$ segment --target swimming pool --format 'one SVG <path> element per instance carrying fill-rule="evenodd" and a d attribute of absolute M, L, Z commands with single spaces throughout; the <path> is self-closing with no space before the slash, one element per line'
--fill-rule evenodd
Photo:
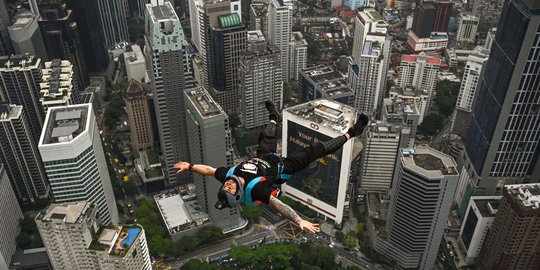
<path fill-rule="evenodd" d="M 121 247 L 124 247 L 126 244 L 128 248 L 132 245 L 135 239 L 141 230 L 140 228 L 135 228 L 128 228 L 127 231 L 128 235 L 127 236 L 121 243 Z"/>

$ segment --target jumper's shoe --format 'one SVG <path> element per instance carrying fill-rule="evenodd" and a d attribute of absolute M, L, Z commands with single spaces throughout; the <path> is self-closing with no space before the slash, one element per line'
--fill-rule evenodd
<path fill-rule="evenodd" d="M 347 132 L 348 133 L 352 136 L 351 137 L 359 136 L 363 133 L 364 127 L 366 127 L 369 122 L 369 117 L 363 113 L 359 115 L 356 122 Z"/>
<path fill-rule="evenodd" d="M 268 100 L 266 101 L 265 102 L 265 106 L 268 111 L 270 114 L 270 120 L 273 120 L 279 123 L 281 122 L 282 118 L 281 114 L 279 113 L 275 105 L 272 101 Z"/>

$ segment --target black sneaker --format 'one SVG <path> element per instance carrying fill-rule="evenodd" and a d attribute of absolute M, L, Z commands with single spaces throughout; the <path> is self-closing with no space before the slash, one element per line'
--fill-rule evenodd
<path fill-rule="evenodd" d="M 361 135 L 363 133 L 364 127 L 366 127 L 369 122 L 369 117 L 363 113 L 359 115 L 356 122 L 347 132 L 348 133 L 353 137 Z"/>
<path fill-rule="evenodd" d="M 281 122 L 282 118 L 281 114 L 278 111 L 275 105 L 272 101 L 268 100 L 266 101 L 265 102 L 265 106 L 268 111 L 270 115 L 270 120 L 274 120 L 279 123 Z"/>

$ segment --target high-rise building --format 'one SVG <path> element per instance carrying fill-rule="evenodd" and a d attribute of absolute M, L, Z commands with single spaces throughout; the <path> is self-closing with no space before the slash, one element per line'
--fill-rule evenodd
<path fill-rule="evenodd" d="M 5 1 L 0 1 L 0 55 L 7 55 L 11 54 L 13 50 L 10 38 L 8 31 L 8 26 L 12 25 L 11 24 L 9 13 L 6 4 L 8 3 Z"/>
<path fill-rule="evenodd" d="M 484 44 L 484 48 L 485 48 L 489 51 L 491 50 L 493 43 L 495 39 L 497 28 L 491 28 L 488 32 L 486 36 L 486 39 Z"/>
<path fill-rule="evenodd" d="M 135 45 L 129 45 L 125 47 L 124 59 L 128 81 L 135 80 L 139 82 L 145 82 L 147 75 L 147 64 L 143 53 L 139 45 L 133 44 Z"/>
<path fill-rule="evenodd" d="M 96 269 L 100 270 L 111 269 L 123 270 L 132 269 L 139 269 L 148 270 L 152 269 L 144 229 L 139 224 L 109 227 L 104 225 L 95 204 L 85 201 L 72 202 L 74 203 L 51 204 L 45 212 L 41 212 L 36 216 L 35 221 L 51 263 L 54 269 Z"/>
<path fill-rule="evenodd" d="M 13 17 L 13 24 L 8 27 L 9 35 L 11 39 L 11 42 L 14 48 L 14 53 L 20 55 L 27 54 L 33 55 L 43 60 L 47 59 L 47 55 L 41 32 L 38 26 L 37 16 L 30 12 L 21 12 Z"/>
<path fill-rule="evenodd" d="M 385 98 L 382 119 L 390 123 L 406 123 L 407 126 L 414 127 L 414 131 L 416 131 L 415 125 L 420 125 L 428 112 L 428 95 L 426 92 L 414 87 L 410 86 L 405 88 L 397 87 L 392 87 L 389 92 L 389 98 Z M 412 120 L 418 118 L 418 120 Z M 407 115 L 407 117 L 403 116 Z"/>
<path fill-rule="evenodd" d="M 30 55 L 13 55 L 0 57 L 0 100 L 5 101 L 11 104 L 22 105 L 25 112 L 30 130 L 28 131 L 36 143 L 39 139 L 44 122 L 45 113 L 42 106 L 39 101 L 40 97 L 39 90 L 39 84 L 42 78 L 42 63 L 40 59 Z"/>
<path fill-rule="evenodd" d="M 470 200 L 469 204 L 462 223 L 458 237 L 459 246 L 464 250 L 466 255 L 465 262 L 468 264 L 472 264 L 479 254 L 486 237 L 487 231 L 492 225 L 499 208 L 502 196 L 472 196 Z"/>
<path fill-rule="evenodd" d="M 289 54 L 290 52 L 289 60 L 289 64 L 290 80 L 298 80 L 300 70 L 306 68 L 307 56 L 307 47 L 308 45 L 301 32 L 292 32 L 292 39 L 289 45 Z"/>
<path fill-rule="evenodd" d="M 154 147 L 154 140 L 151 116 L 150 113 L 148 91 L 138 80 L 131 80 L 124 96 L 128 117 L 132 144 L 135 151 L 144 150 Z"/>
<path fill-rule="evenodd" d="M 289 0 L 271 0 L 268 9 L 268 24 L 267 37 L 270 44 L 278 47 L 281 53 L 281 64 L 283 80 L 285 82 L 289 82 L 290 78 L 289 63 L 289 42 L 291 41 L 293 8 L 293 3 Z"/>
<path fill-rule="evenodd" d="M 386 90 L 387 72 L 389 63 L 391 48 L 391 40 L 386 34 L 367 34 L 362 43 L 362 53 L 353 60 L 357 64 L 352 64 L 349 68 L 349 82 L 355 94 L 355 98 L 354 107 L 369 115 L 376 115 L 380 111 L 384 94 Z"/>
<path fill-rule="evenodd" d="M 267 36 L 268 27 L 267 26 L 268 23 L 267 18 L 268 8 L 268 4 L 262 3 L 254 3 L 250 5 L 250 15 L 249 30 L 253 31 L 258 30 L 262 32 L 264 36 Z"/>
<path fill-rule="evenodd" d="M 354 101 L 354 92 L 347 80 L 342 74 L 334 70 L 330 67 L 322 65 L 317 65 L 300 70 L 299 75 L 298 92 L 300 92 L 301 102 L 307 102 L 322 98 L 339 102 L 353 107 Z"/>
<path fill-rule="evenodd" d="M 56 202 L 60 203 L 86 200 L 96 205 L 98 216 L 104 224 L 118 224 L 118 213 L 107 166 L 106 159 L 91 103 L 67 106 L 49 108 L 40 140 L 38 146 L 40 154 L 45 166 L 45 170 L 49 179 L 53 196 Z"/>
<path fill-rule="evenodd" d="M 60 106 L 65 106 L 79 103 L 81 92 L 78 88 L 78 85 L 75 78 L 73 65 L 67 60 L 54 59 L 54 61 L 46 62 L 42 71 L 43 76 L 40 85 L 40 103 L 46 111 L 49 107 Z"/>
<path fill-rule="evenodd" d="M 430 0 L 418 1 L 415 9 L 412 30 L 417 37 L 422 38 L 426 38 L 430 36 L 432 32 L 448 32 L 448 25 L 452 11 L 453 3 L 448 0 Z"/>
<path fill-rule="evenodd" d="M 398 164 L 396 168 L 394 179 L 395 188 L 393 188 L 386 226 L 388 237 L 388 242 L 395 246 L 394 254 L 390 255 L 401 268 L 433 269 L 452 203 L 452 199 L 458 183 L 459 174 L 455 162 L 451 157 L 426 146 L 419 146 L 414 149 L 402 149 L 399 154 Z"/>
<path fill-rule="evenodd" d="M 68 60 L 74 65 L 77 79 L 79 85 L 79 89 L 83 89 L 87 86 L 89 81 L 86 60 L 81 39 L 79 35 L 78 24 L 75 20 L 75 17 L 72 10 L 67 7 L 65 0 L 38 0 L 38 5 L 40 14 L 38 22 L 47 51 L 48 59 L 59 59 Z"/>
<path fill-rule="evenodd" d="M 489 55 L 489 51 L 483 47 L 477 46 L 469 56 L 464 69 L 464 73 L 461 82 L 460 90 L 456 105 L 456 112 L 452 124 L 452 129 L 454 133 L 465 137 L 467 129 L 470 127 L 471 117 L 471 113 L 475 96 L 480 83 L 480 79 L 483 75 Z"/>
<path fill-rule="evenodd" d="M 540 77 L 534 75 L 537 66 L 540 66 L 540 58 L 536 55 L 540 33 L 540 3 L 532 0 L 509 0 L 505 2 L 495 40 L 473 104 L 471 124 L 465 141 L 466 151 L 475 171 L 471 176 L 473 183 L 477 183 L 480 194 L 490 195 L 500 193 L 503 184 L 527 182 L 540 182 L 540 127 L 540 94 L 536 86 L 540 81 Z"/>
<path fill-rule="evenodd" d="M 68 0 L 68 8 L 73 10 L 78 30 L 80 36 L 80 40 L 84 53 L 85 60 L 89 71 L 99 72 L 107 68 L 109 61 L 109 57 L 105 42 L 105 38 L 101 21 L 96 18 L 101 18 L 100 11 L 97 0 Z"/>
<path fill-rule="evenodd" d="M 191 33 L 191 38 L 192 42 L 199 52 L 203 51 L 202 50 L 201 43 L 201 20 L 200 16 L 204 13 L 204 4 L 205 0 L 189 0 L 190 25 Z"/>
<path fill-rule="evenodd" d="M 15 254 L 17 246 L 16 238 L 19 233 L 19 223 L 23 216 L 23 215 L 16 198 L 15 193 L 12 188 L 3 164 L 0 161 L 0 239 L 3 239 L 0 242 L 0 269 L 7 269 L 10 265 L 12 257 Z"/>
<path fill-rule="evenodd" d="M 106 48 L 112 48 L 116 44 L 125 41 L 129 41 L 129 36 L 127 26 L 126 16 L 126 12 L 124 4 L 124 0 L 97 0 L 99 10 L 98 14 L 101 20 L 102 32 L 104 33 Z"/>
<path fill-rule="evenodd" d="M 200 88 L 185 92 L 186 108 L 190 116 L 187 122 L 190 153 L 193 163 L 206 164 L 210 166 L 233 166 L 233 153 L 231 133 L 227 116 L 223 109 L 210 97 L 209 93 Z M 239 209 L 235 208 L 224 210 L 218 210 L 214 206 L 217 201 L 216 193 L 222 184 L 210 177 L 199 175 L 193 175 L 197 198 L 204 211 L 208 213 L 213 223 L 221 227 L 224 233 L 226 233 L 240 229 L 247 225 L 247 221 L 241 217 Z"/>
<path fill-rule="evenodd" d="M 23 204 L 33 203 L 39 198 L 46 198 L 49 194 L 49 186 L 41 158 L 38 151 L 36 142 L 31 135 L 28 123 L 28 119 L 22 106 L 18 105 L 11 105 L 4 103 L 0 103 L 0 163 L 4 164 L 4 168 L 9 178 L 12 182 L 12 186 L 18 200 Z"/>
<path fill-rule="evenodd" d="M 355 21 L 354 39 L 353 44 L 352 55 L 354 60 L 360 59 L 364 46 L 364 41 L 368 33 L 373 33 L 386 34 L 389 26 L 384 20 L 382 16 L 373 8 L 366 8 L 361 11 L 357 14 Z"/>
<path fill-rule="evenodd" d="M 433 57 L 422 54 L 418 55 L 403 55 L 401 61 L 401 73 L 399 83 L 400 87 L 413 86 L 428 94 L 427 114 L 429 112 L 433 101 L 437 78 L 441 64 L 441 59 L 437 57 Z"/>
<path fill-rule="evenodd" d="M 281 107 L 282 101 L 283 84 L 281 70 L 280 52 L 276 46 L 268 44 L 261 31 L 248 31 L 248 50 L 243 53 L 240 60 L 240 96 L 242 97 L 240 106 L 241 120 L 245 127 L 249 129 L 260 127 L 268 123 L 268 112 L 265 110 L 261 110 L 261 105 L 267 100 L 271 100 L 279 107 Z"/>
<path fill-rule="evenodd" d="M 186 60 L 185 53 L 186 42 L 182 26 L 170 2 L 146 4 L 146 30 L 146 47 L 147 63 L 152 83 L 152 88 L 161 148 L 164 158 L 167 177 L 170 182 L 175 182 L 177 177 L 186 175 L 176 173 L 172 166 L 180 160 L 189 160 L 188 146 L 186 141 L 187 133 L 185 120 L 186 116 L 184 98 L 184 92 L 186 88 L 186 75 L 189 64 Z"/>
<path fill-rule="evenodd" d="M 468 42 L 473 43 L 475 40 L 478 27 L 479 23 L 479 18 L 473 15 L 467 14 L 461 14 L 459 18 L 459 26 L 458 30 L 456 34 L 456 38 L 458 42 Z"/>
<path fill-rule="evenodd" d="M 533 184 L 528 184 L 506 185 L 503 187 L 502 198 L 498 211 L 491 227 L 488 231 L 480 252 L 476 260 L 476 267 L 481 270 L 488 269 L 540 269 L 540 184 L 535 183 Z M 505 10 L 502 11 L 504 16 Z"/>
<path fill-rule="evenodd" d="M 367 7 L 369 4 L 369 0 L 344 0 L 343 3 L 343 5 L 348 7 L 352 10 L 355 10 L 362 7 Z"/>
<path fill-rule="evenodd" d="M 344 209 L 348 205 L 350 196 L 349 181 L 355 139 L 348 141 L 337 151 L 313 162 L 305 169 L 297 173 L 282 186 L 285 195 L 308 206 L 327 219 L 333 220 L 337 224 L 341 224 L 345 213 Z M 355 123 L 357 112 L 354 108 L 337 102 L 324 99 L 320 99 L 288 108 L 283 111 L 283 137 L 288 139 L 283 140 L 283 155 L 286 156 L 302 149 L 308 145 L 317 141 L 326 141 L 343 134 Z"/>

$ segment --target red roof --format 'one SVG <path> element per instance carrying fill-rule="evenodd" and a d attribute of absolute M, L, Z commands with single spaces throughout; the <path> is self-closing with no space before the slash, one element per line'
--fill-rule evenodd
<path fill-rule="evenodd" d="M 402 57 L 402 61 L 411 62 L 416 62 L 416 57 L 417 59 L 416 55 L 403 55 Z"/>
<path fill-rule="evenodd" d="M 441 64 L 441 59 L 436 57 L 430 57 L 426 59 L 426 63 L 430 64 L 434 64 L 439 65 Z"/>

